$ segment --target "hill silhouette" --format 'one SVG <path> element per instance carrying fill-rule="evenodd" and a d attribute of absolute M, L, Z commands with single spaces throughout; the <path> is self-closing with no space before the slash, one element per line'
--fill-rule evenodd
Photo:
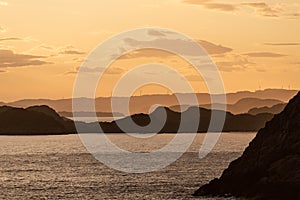
<path fill-rule="evenodd" d="M 67 119 L 59 116 L 53 109 L 47 106 L 38 106 L 30 107 L 26 109 L 6 106 L 0 106 L 0 134 L 10 134 L 8 135 L 15 134 L 63 134 L 74 133 L 75 129 L 73 121 Z"/>
<path fill-rule="evenodd" d="M 239 100 L 247 98 L 268 99 L 274 99 L 282 102 L 286 102 L 298 92 L 295 90 L 273 89 L 265 89 L 267 90 L 254 91 L 256 92 L 244 91 L 227 94 L 227 104 L 231 105 L 236 104 Z M 155 104 L 159 104 L 162 106 L 169 107 L 175 105 L 179 105 L 175 95 L 160 94 L 162 95 L 149 95 L 135 96 L 131 97 L 130 102 L 130 114 L 148 113 L 151 106 Z M 59 112 L 72 112 L 72 99 L 70 98 L 68 99 L 60 99 L 56 100 L 44 99 L 26 99 L 12 102 L 4 103 L 6 106 L 21 107 L 26 108 L 30 106 L 39 105 L 47 105 L 52 108 Z M 99 97 L 95 99 L 82 98 L 74 99 L 79 102 L 84 106 L 73 111 L 80 112 L 91 112 L 91 110 L 86 110 L 85 105 L 95 102 L 96 111 L 99 112 L 112 113 L 111 104 L 111 97 Z M 192 101 L 190 102 L 188 101 L 193 94 L 177 94 L 183 96 L 187 99 L 186 104 L 190 106 L 209 105 L 210 103 L 210 95 L 206 93 L 196 93 L 200 105 L 192 105 Z M 127 100 L 123 97 L 114 97 L 122 106 Z M 250 109 L 256 107 L 271 106 L 273 105 L 254 105 L 250 107 L 246 110 L 246 108 L 242 111 L 246 112 Z M 125 106 L 123 110 L 116 110 L 115 112 L 125 113 Z M 238 113 L 243 113 L 233 110 L 228 110 L 236 114 Z M 219 95 L 215 95 L 216 97 Z"/>
<path fill-rule="evenodd" d="M 197 132 L 207 132 L 211 116 L 211 110 L 197 107 L 191 107 L 182 113 L 173 111 L 166 107 L 159 107 L 150 114 L 137 114 L 111 122 L 96 122 L 92 123 L 76 122 L 82 132 L 97 132 L 97 123 L 101 126 L 104 132 L 109 133 L 123 133 L 124 131 L 119 128 L 118 123 L 128 124 L 132 120 L 141 127 L 133 126 L 129 126 L 126 132 L 143 133 L 148 132 L 171 133 L 175 133 L 178 131 L 182 115 L 184 115 L 191 122 L 195 109 L 198 109 L 200 113 L 200 122 Z M 75 133 L 77 132 L 73 121 L 61 116 L 54 109 L 44 105 L 42 106 L 33 106 L 25 109 L 6 106 L 0 106 L 0 134 L 64 134 Z M 271 119 L 273 115 L 268 113 L 259 114 L 257 115 L 243 114 L 235 115 L 229 112 L 226 112 L 226 118 L 223 131 L 239 131 L 243 132 L 250 131 L 255 131 L 264 126 L 265 122 Z M 164 109 L 166 112 L 166 121 L 162 127 L 158 126 L 146 127 L 152 118 L 154 123 L 159 124 L 162 120 L 159 113 Z M 181 132 L 192 132 L 196 131 L 188 126 L 184 129 L 181 129 Z M 226 111 L 216 111 L 219 112 L 224 112 Z"/>
<path fill-rule="evenodd" d="M 209 195 L 217 196 L 219 195 L 226 196 L 230 195 L 248 197 L 253 197 L 256 199 L 299 199 L 300 197 L 300 137 L 300 91 L 287 105 L 281 113 L 274 116 L 272 120 L 266 124 L 264 128 L 260 129 L 255 138 L 250 143 L 241 157 L 230 163 L 229 167 L 225 170 L 220 178 L 212 180 L 209 184 L 203 186 L 194 193 L 198 196 Z"/>
<path fill-rule="evenodd" d="M 258 90 L 254 92 L 244 91 L 237 92 L 233 93 L 228 93 L 227 96 L 227 103 L 229 104 L 233 104 L 240 100 L 241 99 L 246 98 L 250 98 L 269 99 L 275 99 L 279 100 L 283 102 L 287 102 L 293 97 L 297 94 L 298 91 L 296 90 L 276 89 L 265 89 L 263 90 Z"/>
<path fill-rule="evenodd" d="M 284 103 L 282 101 L 274 99 L 268 99 L 250 98 L 245 98 L 241 99 L 234 104 L 227 104 L 227 111 L 228 111 L 234 114 L 247 113 L 250 109 L 258 107 L 268 107 L 273 106 L 280 103 Z M 211 108 L 211 104 L 203 104 L 205 105 L 201 105 L 199 106 L 205 108 L 209 109 Z M 216 104 L 216 108 L 217 107 L 219 106 L 221 109 L 223 106 Z"/>
<path fill-rule="evenodd" d="M 159 132 L 162 133 L 175 133 L 178 131 L 181 119 L 182 114 L 186 117 L 190 117 L 190 123 L 192 124 L 191 120 L 193 119 L 193 109 L 199 109 L 200 115 L 200 121 L 199 125 L 198 132 L 207 132 L 209 126 L 211 115 L 211 110 L 203 108 L 195 107 L 191 107 L 182 113 L 176 112 L 166 107 L 159 107 L 150 114 L 137 114 L 127 117 L 111 122 L 100 122 L 100 126 L 101 126 L 104 132 L 109 132 L 122 133 L 123 131 L 117 126 L 117 122 L 125 124 L 129 124 L 132 119 L 137 125 L 143 126 L 147 126 L 150 122 L 152 118 L 153 123 L 159 124 L 162 119 L 159 118 L 159 114 L 161 109 L 166 110 L 167 118 L 165 123 Z M 263 127 L 267 121 L 271 119 L 274 115 L 267 113 L 257 115 L 243 114 L 235 115 L 229 112 L 226 112 L 226 118 L 223 130 L 225 132 L 243 132 L 256 131 Z M 144 128 L 130 127 L 126 132 L 138 133 L 141 132 L 157 132 L 157 127 L 148 128 Z M 193 129 L 189 129 L 189 125 L 180 132 L 187 132 L 195 131 Z M 216 111 L 219 112 L 224 112 L 226 111 Z"/>
<path fill-rule="evenodd" d="M 249 108 L 267 106 L 272 106 L 277 104 L 282 103 L 282 101 L 274 99 L 268 99 L 250 98 L 245 98 L 241 99 L 237 102 L 234 104 L 228 105 L 228 111 L 234 113 L 246 113 L 249 109 Z"/>
<path fill-rule="evenodd" d="M 267 107 L 267 106 L 257 108 L 253 108 L 248 111 L 248 113 L 254 115 L 262 113 L 266 113 L 277 114 L 281 112 L 282 110 L 283 112 L 283 110 L 286 105 L 287 104 L 282 103 L 280 104 L 278 104 L 271 107 Z"/>

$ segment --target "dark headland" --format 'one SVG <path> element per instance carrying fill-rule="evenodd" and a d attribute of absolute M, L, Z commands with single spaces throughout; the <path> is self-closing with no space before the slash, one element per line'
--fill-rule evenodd
<path fill-rule="evenodd" d="M 43 105 L 44 106 L 34 106 L 26 108 L 27 109 L 7 106 L 0 106 L 0 134 L 3 135 L 28 135 L 28 134 L 32 135 L 65 134 L 74 133 L 76 130 L 73 121 L 59 115 L 58 115 L 56 111 L 51 108 L 47 106 Z"/>
<path fill-rule="evenodd" d="M 300 199 L 300 91 L 287 105 L 281 113 L 274 116 L 272 120 L 266 123 L 265 127 L 259 130 L 256 136 L 243 153 L 242 156 L 230 163 L 229 167 L 224 171 L 220 178 L 216 178 L 209 183 L 199 188 L 194 194 L 196 196 L 225 196 L 248 197 L 256 199 L 275 199 L 279 200 Z"/>
<path fill-rule="evenodd" d="M 76 133 L 75 123 L 71 120 L 59 115 L 55 110 L 45 105 L 41 106 L 34 106 L 26 108 L 20 108 L 5 106 L 0 106 L 0 135 L 38 135 L 59 134 L 71 134 Z M 124 133 L 118 126 L 117 121 L 127 124 L 132 120 L 142 128 L 131 127 L 125 132 L 144 133 L 151 133 L 155 132 L 164 133 L 174 133 L 178 132 L 181 121 L 181 116 L 190 117 L 189 124 L 192 120 L 195 109 L 199 109 L 200 115 L 200 122 L 197 132 L 207 132 L 209 126 L 211 115 L 211 110 L 197 107 L 191 107 L 182 113 L 174 111 L 166 107 L 159 107 L 150 114 L 137 114 L 130 116 L 112 122 L 96 122 L 92 123 L 76 122 L 81 131 L 87 133 L 94 133 L 98 132 L 98 123 L 105 133 Z M 266 121 L 270 120 L 274 116 L 269 113 L 261 113 L 256 115 L 244 114 L 235 115 L 229 112 L 225 112 L 226 118 L 223 130 L 225 132 L 251 132 L 256 131 L 263 127 Z M 167 118 L 160 131 L 156 129 L 160 127 L 145 128 L 152 120 L 159 122 L 162 120 L 159 114 L 162 108 L 166 110 Z M 179 130 L 186 133 L 195 131 L 194 129 L 190 129 L 190 125 L 185 127 L 187 128 Z M 226 111 L 217 111 L 221 113 Z"/>

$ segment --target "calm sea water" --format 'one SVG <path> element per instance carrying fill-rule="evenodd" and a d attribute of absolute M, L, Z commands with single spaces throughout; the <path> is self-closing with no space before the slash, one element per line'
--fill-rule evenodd
<path fill-rule="evenodd" d="M 86 122 L 87 123 L 99 121 L 102 122 L 112 122 L 112 121 L 124 118 L 125 117 L 98 117 L 96 121 L 95 118 L 91 117 L 76 117 L 77 122 L 78 121 Z M 68 119 L 75 120 L 75 118 L 71 117 L 67 117 L 70 118 Z"/>
<path fill-rule="evenodd" d="M 95 159 L 87 151 L 77 135 L 47 136 L 0 136 L 0 199 L 223 199 L 221 198 L 195 198 L 190 195 L 200 186 L 208 182 L 215 177 L 219 177 L 224 169 L 228 166 L 229 162 L 241 155 L 242 152 L 255 135 L 255 133 L 223 133 L 214 149 L 208 156 L 203 159 L 198 159 L 198 150 L 201 145 L 204 135 L 198 134 L 191 148 L 178 160 L 169 166 L 161 170 L 149 173 L 141 174 L 130 174 L 117 171 L 107 167 Z M 158 135 L 151 139 L 144 140 L 132 139 L 127 136 L 119 134 L 112 134 L 109 137 L 113 142 L 124 149 L 132 151 L 151 151 L 160 148 L 173 138 L 174 134 Z"/>

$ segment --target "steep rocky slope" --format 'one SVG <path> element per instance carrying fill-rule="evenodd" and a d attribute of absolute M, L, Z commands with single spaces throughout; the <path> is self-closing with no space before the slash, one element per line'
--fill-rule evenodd
<path fill-rule="evenodd" d="M 300 93 L 298 93 L 288 104 L 280 114 L 275 115 L 273 119 L 266 123 L 265 127 L 261 129 L 253 140 L 246 149 L 241 157 L 230 163 L 229 167 L 225 170 L 220 178 L 212 180 L 209 184 L 203 186 L 195 192 L 194 196 L 204 196 L 208 195 L 217 196 L 226 196 L 230 195 L 248 197 L 254 197 L 258 199 L 300 199 Z"/>

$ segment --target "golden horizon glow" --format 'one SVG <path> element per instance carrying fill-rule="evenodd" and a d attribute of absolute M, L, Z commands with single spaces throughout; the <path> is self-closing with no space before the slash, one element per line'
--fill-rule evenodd
<path fill-rule="evenodd" d="M 11 0 L 0 0 L 0 75 L 1 83 L 0 90 L 1 94 L 0 101 L 12 101 L 20 99 L 37 98 L 47 98 L 51 99 L 68 98 L 72 96 L 73 86 L 76 75 L 76 71 L 88 54 L 100 43 L 114 35 L 128 30 L 145 27 L 161 27 L 171 29 L 187 35 L 198 41 L 208 52 L 218 67 L 223 78 L 225 88 L 227 92 L 246 90 L 254 91 L 260 88 L 283 88 L 300 89 L 299 75 L 300 71 L 300 4 L 297 0 L 277 1 L 266 0 L 262 1 L 243 1 L 239 0 L 227 1 L 201 0 L 134 0 L 126 1 L 116 0 L 90 1 L 70 0 L 21 1 Z M 151 62 L 163 63 L 172 66 L 186 76 L 197 92 L 207 92 L 204 82 L 195 76 L 193 70 L 188 70 L 187 65 L 173 56 L 168 56 L 161 53 L 153 55 L 149 51 L 146 57 L 137 55 L 133 58 L 117 60 L 102 81 L 105 86 L 99 89 L 98 96 L 109 96 L 114 84 L 125 71 L 139 64 Z M 142 93 L 166 93 L 164 88 L 146 86 Z"/>

